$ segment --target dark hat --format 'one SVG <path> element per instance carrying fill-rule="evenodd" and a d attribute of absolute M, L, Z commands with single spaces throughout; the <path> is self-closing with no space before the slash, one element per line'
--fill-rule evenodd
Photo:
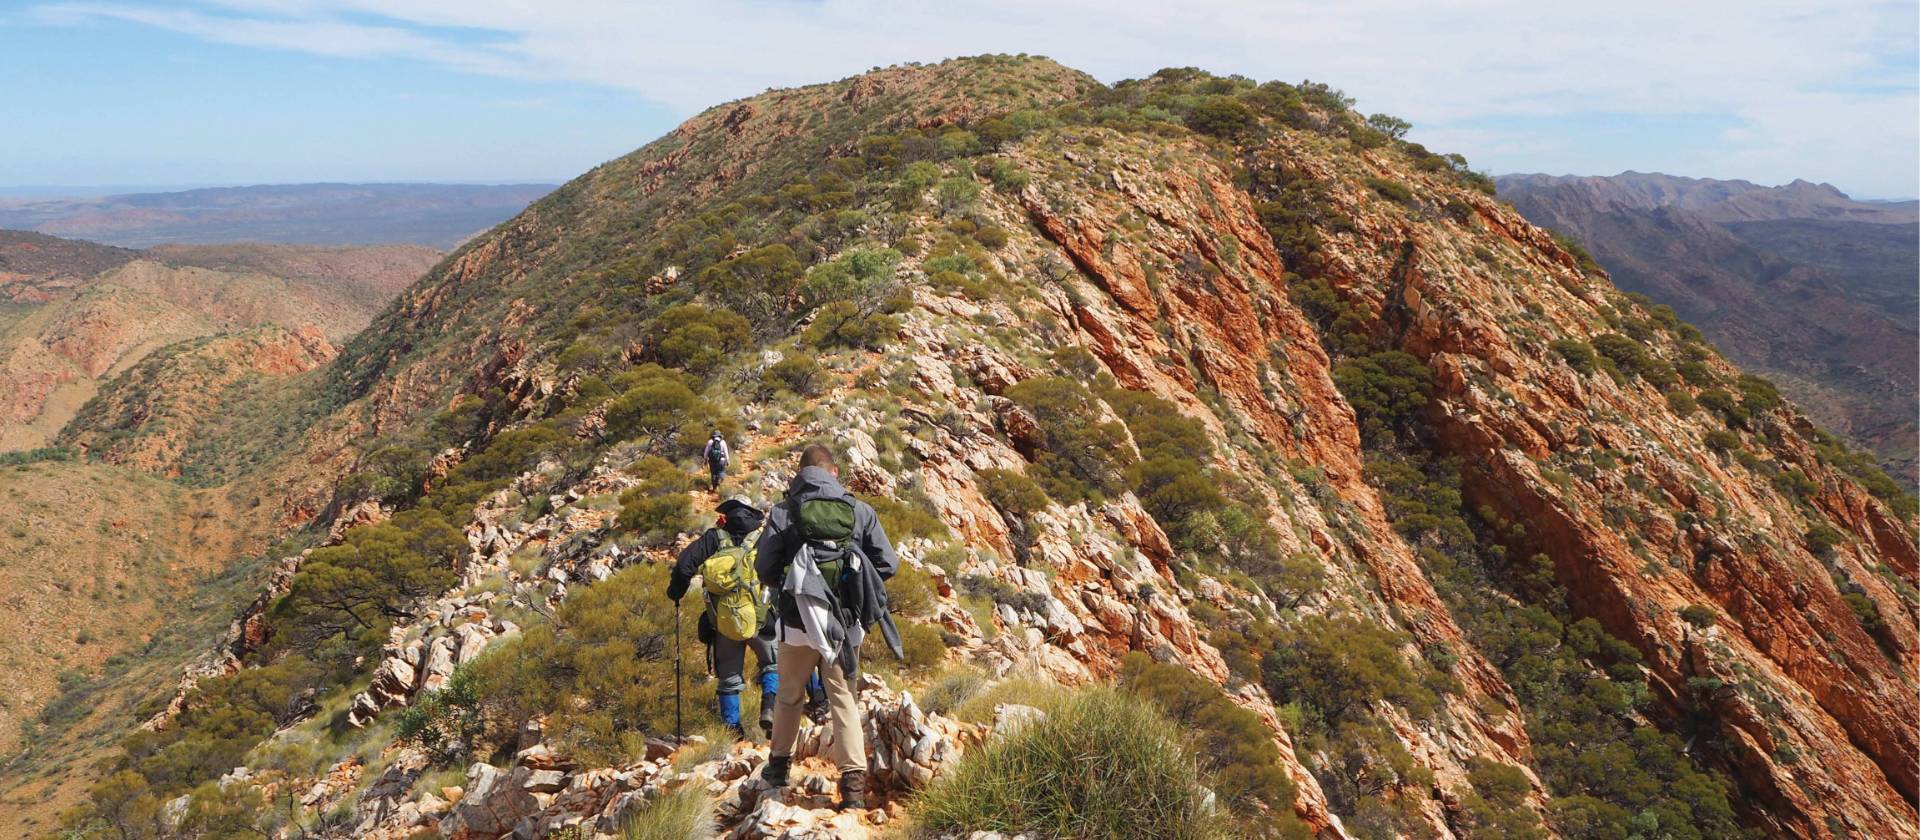
<path fill-rule="evenodd" d="M 744 509 L 758 513 L 762 512 L 743 495 L 734 495 L 720 502 L 716 507 L 716 511 L 722 514 L 728 514 L 732 511 Z"/>

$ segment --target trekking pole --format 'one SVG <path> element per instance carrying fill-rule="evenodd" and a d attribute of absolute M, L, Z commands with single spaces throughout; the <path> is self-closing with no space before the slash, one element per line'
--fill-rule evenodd
<path fill-rule="evenodd" d="M 679 600 L 674 600 L 674 639 L 675 707 L 675 731 L 676 741 L 684 740 L 682 716 L 682 668 L 680 607 Z"/>

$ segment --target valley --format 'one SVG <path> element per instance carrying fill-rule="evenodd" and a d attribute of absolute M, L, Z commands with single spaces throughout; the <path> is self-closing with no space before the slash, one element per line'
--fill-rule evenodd
<path fill-rule="evenodd" d="M 1917 480 L 1915 406 L 1920 400 L 1920 299 L 1914 280 L 1920 273 L 1920 212 L 1912 202 L 1885 204 L 1854 201 L 1831 187 L 1802 181 L 1778 187 L 1630 172 L 1614 177 L 1568 178 L 1526 175 L 1500 176 L 1500 193 L 1532 222 L 1564 232 L 1583 242 L 1622 288 L 1671 306 L 1739 364 L 1772 377 L 1822 425 L 1873 451 L 1887 470 L 1911 488 Z"/>

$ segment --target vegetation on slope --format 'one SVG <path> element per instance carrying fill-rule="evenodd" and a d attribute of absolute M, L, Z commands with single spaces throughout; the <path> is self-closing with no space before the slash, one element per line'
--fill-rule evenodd
<path fill-rule="evenodd" d="M 723 107 L 702 118 L 717 126 L 741 113 L 746 137 L 725 148 L 713 133 L 678 132 L 561 188 L 490 239 L 470 244 L 388 311 L 327 370 L 288 434 L 375 418 L 333 507 L 373 500 L 404 512 L 312 554 L 271 612 L 272 635 L 235 674 L 201 681 L 172 726 L 129 739 L 92 805 L 67 816 L 77 833 L 123 830 L 154 801 L 186 793 L 214 808 L 207 784 L 278 728 L 308 725 L 357 689 L 354 667 L 451 580 L 464 549 L 458 531 L 483 499 L 503 498 L 525 518 L 601 462 L 625 467 L 641 484 L 616 500 L 618 535 L 632 545 L 664 545 L 688 526 L 687 473 L 708 427 L 736 433 L 748 402 L 785 421 L 829 416 L 808 398 L 841 386 L 883 402 L 913 371 L 882 351 L 930 296 L 1030 311 L 1074 269 L 1052 260 L 1015 277 L 996 256 L 1017 236 L 979 205 L 1022 195 L 1036 180 L 999 152 L 1025 143 L 1098 145 L 1110 137 L 1190 140 L 1238 173 L 1295 277 L 1288 294 L 1316 323 L 1371 459 L 1366 474 L 1470 638 L 1519 693 L 1549 799 L 1543 825 L 1518 767 L 1476 762 L 1446 819 L 1471 836 L 1737 835 L 1726 780 L 1655 713 L 1636 651 L 1578 615 L 1500 517 L 1465 509 L 1458 462 L 1439 449 L 1431 426 L 1428 363 L 1399 344 L 1392 321 L 1322 271 L 1351 230 L 1328 183 L 1270 147 L 1298 134 L 1346 153 L 1372 153 L 1470 192 L 1489 188 L 1463 161 L 1405 142 L 1390 117 L 1360 118 L 1336 91 L 1174 70 L 1107 88 L 1046 63 L 995 57 L 941 66 L 867 99 L 800 89 Z M 1226 470 L 1209 427 L 1164 398 L 1124 388 L 1083 350 L 1057 348 L 1048 314 L 1029 335 L 984 320 L 971 325 L 1054 370 L 1004 389 L 1037 428 L 1025 470 L 982 471 L 982 489 L 1022 543 L 1023 521 L 1051 507 L 1134 495 L 1174 543 L 1184 575 L 1214 573 L 1259 596 L 1246 611 L 1194 606 L 1235 677 L 1276 699 L 1298 755 L 1349 829 L 1368 838 L 1423 831 L 1436 780 L 1396 735 L 1396 725 L 1442 726 L 1460 651 L 1419 646 L 1356 599 L 1328 595 L 1324 559 L 1281 551 L 1267 484 Z M 1133 658 L 1121 680 L 1145 705 L 1092 691 L 1019 739 L 986 751 L 919 806 L 936 825 L 1030 827 L 1107 837 L 1102 820 L 1146 820 L 1206 835 L 1194 811 L 1195 753 L 1156 716 L 1164 714 L 1196 731 L 1200 772 L 1236 815 L 1276 836 L 1294 836 L 1294 789 L 1264 728 L 1208 681 Z M 498 757 L 521 722 L 548 711 L 563 743 L 589 757 L 616 761 L 661 727 L 664 618 L 658 567 L 643 565 L 576 592 L 555 615 L 517 614 L 526 634 L 471 666 L 396 725 L 445 764 Z M 1552 348 L 1581 374 L 1689 388 L 1701 408 L 1724 416 L 1740 454 L 1742 424 L 1779 407 L 1762 383 L 1688 377 L 1709 350 L 1667 314 L 1622 298 L 1604 336 Z M 1075 770 L 1075 791 L 1099 793 L 1116 779 L 1056 765 L 1093 747 L 1152 790 L 1149 812 L 1094 812 L 994 795 L 1039 774 Z M 903 436 L 875 441 L 879 463 L 904 478 L 897 499 L 875 501 L 895 537 L 949 541 L 948 526 L 916 501 L 911 448 Z M 1457 219 L 1472 213 L 1387 178 L 1360 184 L 1401 211 Z M 961 580 L 962 593 L 1008 605 L 1024 594 Z M 937 630 L 910 624 L 926 663 L 945 651 Z M 343 730 L 328 720 L 328 749 L 347 750 L 376 737 Z M 929 421 L 955 433 L 983 434 L 956 411 Z M 1309 484 L 1313 469 L 1249 456 Z M 450 448 L 461 460 L 442 475 L 429 456 Z M 1235 433 L 1231 408 L 1212 402 L 1213 420 Z M 420 393 L 386 392 L 400 378 Z"/>

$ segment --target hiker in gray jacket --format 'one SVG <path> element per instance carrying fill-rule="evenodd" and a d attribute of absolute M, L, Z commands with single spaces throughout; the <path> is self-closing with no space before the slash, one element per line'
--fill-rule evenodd
<path fill-rule="evenodd" d="M 778 595 L 776 636 L 779 679 L 770 756 L 761 776 L 777 788 L 787 785 L 791 752 L 796 742 L 808 678 L 817 666 L 828 693 L 832 758 L 840 768 L 841 809 L 857 809 L 866 807 L 866 752 L 855 688 L 859 642 L 869 624 L 878 622 L 886 632 L 884 581 L 893 575 L 899 561 L 872 507 L 850 496 L 840 483 L 833 452 L 817 444 L 804 449 L 785 501 L 770 511 L 758 546 L 756 568 L 762 582 Z"/>

